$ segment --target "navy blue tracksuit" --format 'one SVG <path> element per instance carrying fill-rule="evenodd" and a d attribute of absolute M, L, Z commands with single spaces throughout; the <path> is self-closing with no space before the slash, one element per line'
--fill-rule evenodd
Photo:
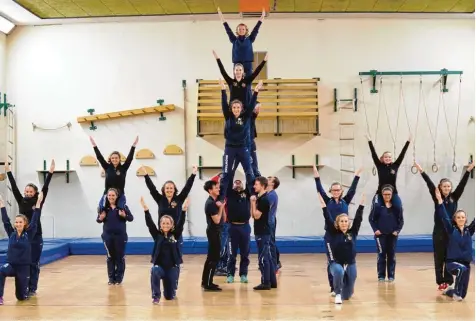
<path fill-rule="evenodd" d="M 250 240 L 251 228 L 249 223 L 250 215 L 250 195 L 247 190 L 239 191 L 235 190 L 230 187 L 227 193 L 227 210 L 229 226 L 229 241 L 230 253 L 227 266 L 227 276 L 234 276 L 236 269 L 236 259 L 239 248 L 241 260 L 240 261 L 239 276 L 248 276 L 248 267 L 250 262 L 249 258 L 250 248 Z"/>
<path fill-rule="evenodd" d="M 258 250 L 259 268 L 261 272 L 261 284 L 273 287 L 277 287 L 276 273 L 276 267 L 271 255 L 271 228 L 269 224 L 269 217 L 270 205 L 266 192 L 257 198 L 256 203 L 256 209 L 262 213 L 260 218 L 254 220 L 254 232 Z"/>
<path fill-rule="evenodd" d="M 165 235 L 162 231 L 158 229 L 153 220 L 149 211 L 145 211 L 145 221 L 150 233 L 154 240 L 154 247 L 151 260 L 152 265 L 151 272 L 151 281 L 152 299 L 161 299 L 161 291 L 160 282 L 162 279 L 164 290 L 164 296 L 166 300 L 171 300 L 175 298 L 178 285 L 180 266 L 183 263 L 181 255 L 179 240 L 182 236 L 186 213 L 184 212 L 173 229 Z"/>
<path fill-rule="evenodd" d="M 259 117 L 257 113 L 253 112 L 250 122 L 250 144 L 249 142 L 250 159 L 252 170 L 255 177 L 257 177 L 261 176 L 261 174 L 259 170 L 259 167 L 257 157 L 257 149 L 255 141 L 256 136 L 257 138 L 256 123 L 256 118 Z M 238 167 L 239 163 L 235 162 L 233 166 L 232 173 L 232 177 L 234 177 L 236 170 Z"/>
<path fill-rule="evenodd" d="M 98 213 L 97 222 L 99 223 L 103 223 L 103 232 L 101 236 L 107 252 L 107 267 L 109 283 L 112 284 L 120 284 L 123 280 L 126 266 L 125 263 L 125 250 L 128 239 L 126 226 L 126 222 L 132 222 L 134 218 L 126 204 L 125 209 L 124 209 L 126 216 L 122 217 L 119 213 L 120 210 L 117 207 L 113 209 L 109 208 L 105 208 L 106 216 L 101 222 Z"/>
<path fill-rule="evenodd" d="M 232 50 L 232 60 L 233 64 L 241 63 L 244 67 L 244 71 L 246 75 L 251 75 L 252 68 L 252 64 L 254 60 L 253 44 L 258 34 L 259 29 L 262 23 L 260 20 L 253 29 L 249 36 L 237 36 L 231 29 L 228 24 L 229 23 L 224 22 L 225 29 L 230 41 L 233 45 Z"/>
<path fill-rule="evenodd" d="M 396 257 L 395 253 L 398 236 L 404 224 L 403 212 L 402 208 L 391 205 L 391 207 L 383 206 L 376 204 L 374 205 L 369 216 L 369 222 L 375 234 L 377 230 L 381 232 L 380 236 L 375 235 L 374 237 L 376 241 L 378 257 L 377 264 L 378 279 L 383 279 L 387 276 L 389 280 L 393 280 L 395 277 Z M 398 232 L 397 236 L 393 235 L 394 232 Z"/>
<path fill-rule="evenodd" d="M 1 207 L 1 211 L 2 219 L 4 227 L 9 239 L 7 254 L 7 263 L 0 267 L 0 298 L 2 298 L 4 294 L 5 281 L 6 277 L 15 277 L 16 298 L 21 301 L 27 299 L 29 294 L 30 265 L 32 260 L 31 243 L 34 240 L 41 214 L 41 209 L 35 209 L 31 220 L 27 228 L 19 235 L 12 225 L 6 211 L 5 207 Z"/>
<path fill-rule="evenodd" d="M 381 191 L 383 186 L 387 185 L 391 185 L 393 189 L 392 203 L 398 207 L 402 207 L 402 203 L 397 191 L 396 182 L 397 178 L 398 170 L 404 158 L 409 146 L 410 142 L 407 141 L 395 162 L 388 164 L 388 165 L 383 163 L 378 156 L 373 145 L 372 141 L 368 141 L 371 152 L 372 158 L 376 167 L 379 179 L 378 186 L 372 205 L 376 204 L 383 205 L 383 200 L 381 196 Z"/>
<path fill-rule="evenodd" d="M 232 169 L 235 162 L 240 162 L 244 170 L 246 177 L 247 188 L 251 191 L 253 190 L 254 177 L 250 162 L 250 153 L 248 147 L 250 120 L 251 119 L 258 93 L 254 91 L 252 99 L 249 104 L 243 104 L 244 109 L 239 117 L 235 117 L 232 113 L 228 105 L 226 95 L 226 91 L 222 89 L 222 111 L 225 118 L 225 149 L 223 159 L 223 169 L 222 167 L 223 176 L 220 182 L 220 195 L 219 199 L 223 200 L 228 187 L 229 181 L 234 179 L 231 176 Z"/>
<path fill-rule="evenodd" d="M 470 276 L 470 265 L 472 260 L 473 250 L 472 245 L 473 241 L 472 240 L 475 230 L 475 223 L 474 218 L 470 225 L 465 227 L 461 230 L 456 226 L 450 217 L 443 204 L 439 204 L 436 210 L 443 223 L 445 230 L 448 235 L 448 242 L 446 256 L 446 268 L 451 274 L 456 276 L 455 285 L 454 289 L 447 290 L 445 294 L 451 297 L 455 295 L 462 298 L 466 297 Z"/>
<path fill-rule="evenodd" d="M 349 210 L 349 205 L 355 195 L 357 186 L 360 179 L 360 176 L 355 176 L 345 196 L 344 196 L 338 201 L 328 196 L 322 185 L 320 177 L 315 178 L 316 189 L 323 199 L 327 207 L 327 211 L 330 216 L 330 218 L 334 223 L 336 216 L 343 213 L 348 214 Z M 324 239 L 326 243 L 330 236 L 329 229 L 334 229 L 334 225 L 328 226 L 327 222 L 326 220 L 324 225 L 325 231 Z M 333 285 L 334 284 L 332 274 L 330 270 L 330 264 L 327 264 L 327 269 L 329 285 L 332 291 L 334 290 Z M 329 252 L 326 247 L 326 254 L 329 261 Z"/>
<path fill-rule="evenodd" d="M 277 220 L 276 213 L 277 215 L 278 200 L 278 196 L 275 190 L 270 190 L 267 195 L 270 206 L 269 218 L 269 222 L 271 230 L 271 255 L 276 267 L 278 271 L 281 265 L 280 260 L 280 255 L 279 250 L 276 245 L 276 236 Z"/>
<path fill-rule="evenodd" d="M 43 246 L 42 228 L 41 221 L 39 219 L 37 225 L 37 230 L 34 237 L 31 241 L 31 260 L 29 284 L 29 290 L 33 295 L 37 290 L 40 271 L 40 262 Z M 29 198 L 22 195 L 11 172 L 7 172 L 7 176 L 8 176 L 14 197 L 18 204 L 19 208 L 19 213 L 25 215 L 31 223 L 33 217 L 34 211 L 38 198 L 39 192 L 33 197 Z M 43 208 L 49 189 L 49 185 L 52 179 L 53 173 L 48 172 L 42 188 L 43 198 L 41 205 L 41 209 Z"/>
<path fill-rule="evenodd" d="M 336 295 L 341 295 L 344 300 L 348 299 L 354 294 L 354 286 L 357 275 L 356 262 L 356 243 L 358 234 L 361 226 L 363 214 L 364 206 L 360 205 L 356 212 L 351 228 L 344 233 L 334 225 L 334 219 L 330 217 L 329 211 L 325 206 L 322 210 L 325 221 L 329 228 L 329 238 L 325 240 L 327 250 L 329 254 L 328 258 L 330 267 L 333 277 L 333 287 Z"/>
<path fill-rule="evenodd" d="M 116 202 L 118 207 L 122 209 L 126 206 L 125 189 L 125 185 L 127 172 L 130 166 L 133 159 L 135 150 L 135 146 L 131 146 L 131 148 L 127 157 L 123 164 L 118 164 L 117 168 L 111 163 L 107 162 L 99 150 L 95 145 L 94 150 L 97 159 L 101 166 L 104 170 L 105 174 L 105 189 L 102 197 L 99 202 L 98 212 L 102 211 L 109 206 L 107 199 L 107 193 L 110 188 L 114 188 L 118 190 L 119 196 Z"/>
<path fill-rule="evenodd" d="M 434 263 L 436 282 L 439 285 L 445 283 L 449 285 L 453 285 L 453 277 L 445 266 L 446 256 L 446 251 L 448 243 L 448 235 L 445 230 L 443 223 L 438 212 L 439 205 L 435 193 L 435 186 L 429 176 L 423 171 L 421 174 L 426 183 L 435 206 L 434 219 L 434 228 L 432 233 L 434 253 Z M 448 214 L 451 216 L 455 213 L 458 208 L 458 202 L 463 193 L 469 178 L 470 172 L 466 171 L 465 172 L 458 186 L 446 197 L 442 194 L 443 199 L 443 203 Z"/>

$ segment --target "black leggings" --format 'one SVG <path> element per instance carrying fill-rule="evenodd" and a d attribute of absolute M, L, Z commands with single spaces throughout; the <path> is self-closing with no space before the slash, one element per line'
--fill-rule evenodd
<path fill-rule="evenodd" d="M 207 258 L 205 262 L 202 277 L 202 286 L 206 287 L 210 287 L 213 283 L 213 277 L 218 263 L 220 259 L 221 241 L 221 234 L 220 230 L 216 230 L 207 228 L 208 249 Z"/>
<path fill-rule="evenodd" d="M 445 231 L 434 231 L 432 236 L 433 240 L 434 258 L 434 266 L 436 279 L 436 283 L 439 285 L 446 283 L 449 285 L 453 285 L 453 277 L 446 268 L 446 263 L 445 265 L 446 257 L 446 251 L 448 243 L 448 237 Z"/>

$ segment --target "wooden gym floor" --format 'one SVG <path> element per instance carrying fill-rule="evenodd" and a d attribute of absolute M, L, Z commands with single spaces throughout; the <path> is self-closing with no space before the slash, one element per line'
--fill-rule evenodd
<path fill-rule="evenodd" d="M 314 320 L 331 319 L 360 320 L 421 320 L 425 319 L 444 320 L 475 320 L 474 267 L 472 271 L 468 295 L 463 302 L 455 302 L 443 296 L 436 289 L 431 253 L 412 253 L 397 255 L 396 284 L 378 284 L 376 276 L 376 254 L 359 254 L 357 258 L 358 274 L 354 297 L 340 306 L 335 306 L 329 292 L 325 267 L 325 256 L 321 254 L 294 254 L 282 255 L 283 268 L 278 280 L 280 288 L 271 291 L 255 292 L 251 288 L 258 284 L 260 276 L 256 266 L 257 258 L 253 254 L 250 265 L 249 284 L 224 284 L 225 277 L 217 277 L 214 282 L 222 285 L 224 291 L 220 293 L 204 293 L 200 288 L 201 275 L 205 256 L 187 254 L 181 275 L 177 299 L 173 301 L 162 301 L 158 307 L 151 304 L 149 276 L 150 265 L 148 256 L 128 256 L 126 260 L 127 268 L 124 283 L 120 286 L 107 286 L 105 256 L 72 256 L 42 268 L 38 297 L 20 303 L 15 300 L 13 279 L 8 278 L 4 296 L 5 305 L 0 308 L 0 320 L 179 320 Z"/>

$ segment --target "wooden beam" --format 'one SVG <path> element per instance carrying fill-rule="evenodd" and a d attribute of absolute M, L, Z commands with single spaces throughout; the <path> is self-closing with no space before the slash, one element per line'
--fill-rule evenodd
<path fill-rule="evenodd" d="M 164 113 L 174 111 L 176 107 L 175 105 L 163 105 L 161 106 L 155 106 L 136 109 L 126 110 L 115 112 L 93 115 L 82 116 L 77 118 L 77 122 L 80 123 L 95 121 L 93 122 L 103 121 L 111 119 L 122 118 L 143 115 L 157 113 Z"/>

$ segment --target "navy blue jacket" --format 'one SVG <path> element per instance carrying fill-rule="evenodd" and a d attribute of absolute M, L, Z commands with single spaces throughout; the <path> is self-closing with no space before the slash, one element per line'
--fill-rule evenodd
<path fill-rule="evenodd" d="M 225 132 L 226 146 L 233 147 L 248 147 L 250 140 L 250 123 L 258 93 L 254 90 L 250 104 L 244 105 L 244 109 L 238 118 L 235 117 L 231 111 L 229 106 L 226 102 L 227 100 L 226 91 L 222 89 L 222 111 L 225 118 Z"/>
<path fill-rule="evenodd" d="M 345 233 L 344 233 L 335 227 L 334 222 L 330 217 L 327 208 L 323 208 L 323 216 L 329 227 L 329 236 L 326 240 L 326 245 L 329 255 L 329 262 L 334 262 L 342 265 L 347 264 L 354 264 L 356 255 L 356 242 L 359 230 L 361 225 L 364 207 L 363 205 L 360 205 L 356 212 L 351 228 Z"/>
<path fill-rule="evenodd" d="M 258 75 L 264 66 L 266 62 L 264 59 L 253 72 L 252 75 L 247 75 L 239 81 L 235 79 L 230 77 L 227 73 L 220 59 L 216 59 L 221 73 L 224 79 L 228 85 L 230 92 L 230 102 L 236 99 L 242 102 L 245 107 L 249 104 L 252 98 L 251 96 L 250 85 Z M 252 108 L 255 108 L 256 101 L 252 104 Z"/>
<path fill-rule="evenodd" d="M 388 208 L 384 205 L 375 204 L 369 216 L 369 222 L 374 232 L 378 230 L 383 234 L 391 234 L 394 232 L 400 233 L 404 225 L 403 210 L 401 207 L 392 206 Z"/>
<path fill-rule="evenodd" d="M 227 23 L 225 21 L 224 26 L 230 41 L 233 45 L 232 52 L 232 59 L 233 63 L 253 62 L 254 60 L 253 43 L 255 40 L 262 22 L 258 20 L 258 22 L 248 37 L 244 36 L 239 36 L 235 35 Z"/>
<path fill-rule="evenodd" d="M 107 162 L 102 155 L 97 146 L 95 146 L 94 149 L 97 159 L 101 165 L 105 172 L 105 189 L 104 194 L 106 194 L 109 188 L 113 188 L 118 189 L 119 193 L 124 194 L 124 190 L 125 186 L 127 172 L 130 166 L 133 159 L 135 150 L 135 146 L 132 146 L 128 155 L 126 159 L 122 165 L 121 163 L 116 167 L 111 163 Z"/>
<path fill-rule="evenodd" d="M 397 159 L 394 162 L 387 165 L 381 162 L 379 157 L 376 152 L 374 147 L 372 141 L 368 141 L 371 152 L 372 158 L 376 167 L 378 174 L 379 179 L 378 188 L 376 194 L 381 194 L 382 187 L 386 185 L 392 185 L 395 194 L 398 193 L 396 186 L 396 182 L 398 170 L 404 158 L 409 146 L 410 142 L 408 140 L 405 144 Z"/>
<path fill-rule="evenodd" d="M 177 266 L 183 263 L 182 257 L 181 257 L 179 249 L 179 244 L 178 240 L 182 236 L 186 213 L 181 211 L 182 216 L 179 220 L 177 225 L 175 225 L 174 229 L 169 232 L 167 236 L 166 236 L 158 229 L 153 220 L 149 211 L 145 211 L 145 221 L 151 235 L 154 240 L 154 246 L 151 258 L 151 263 L 155 264 L 160 263 L 158 260 L 163 246 L 165 242 L 174 243 L 175 245 L 172 252 L 172 257 L 168 258 L 174 263 L 174 266 Z"/>
<path fill-rule="evenodd" d="M 475 231 L 475 222 L 474 218 L 472 222 L 469 226 L 465 226 L 462 231 L 458 227 L 454 225 L 452 219 L 448 214 L 444 205 L 439 203 L 437 210 L 439 216 L 443 223 L 445 230 L 448 235 L 449 239 L 447 247 L 446 260 L 448 262 L 457 262 L 461 263 L 470 264 L 472 260 L 473 249 L 472 248 L 472 237 Z"/>
<path fill-rule="evenodd" d="M 41 213 L 41 209 L 35 209 L 31 220 L 27 228 L 19 235 L 13 227 L 7 214 L 6 208 L 2 206 L 1 211 L 2 219 L 4 227 L 9 239 L 7 254 L 7 263 L 14 265 L 27 265 L 31 264 L 31 243 L 33 240 L 37 231 L 37 225 L 40 219 Z"/>
<path fill-rule="evenodd" d="M 30 198 L 23 196 L 18 187 L 11 171 L 6 173 L 9 179 L 13 195 L 18 204 L 19 208 L 19 213 L 25 215 L 31 223 L 33 217 L 34 211 L 38 198 L 39 192 L 34 196 Z M 43 186 L 41 191 L 43 192 L 43 199 L 41 203 L 41 210 L 48 194 L 48 188 L 53 175 L 52 173 L 48 172 Z M 37 230 L 34 236 L 41 238 L 42 236 L 42 227 L 41 222 L 42 221 L 38 220 L 37 225 Z"/>
<path fill-rule="evenodd" d="M 227 193 L 227 201 L 226 205 L 227 209 L 227 219 L 229 223 L 248 223 L 251 216 L 250 198 L 250 194 L 247 189 L 245 189 L 239 192 L 239 191 L 233 189 L 233 180 L 230 181 Z"/>
<path fill-rule="evenodd" d="M 191 174 L 181 192 L 173 196 L 170 202 L 168 201 L 167 197 L 158 192 L 156 187 L 149 176 L 145 174 L 145 181 L 151 195 L 156 202 L 158 206 L 158 215 L 159 221 L 162 216 L 167 215 L 171 216 L 174 220 L 175 224 L 178 224 L 181 219 L 182 207 L 183 203 L 188 196 L 193 186 L 194 180 L 196 176 L 195 174 Z"/>
<path fill-rule="evenodd" d="M 113 209 L 109 208 L 105 209 L 106 215 L 103 221 L 99 220 L 100 212 L 96 218 L 98 223 L 103 223 L 103 233 L 110 234 L 126 234 L 127 236 L 126 222 L 132 222 L 134 218 L 132 214 L 126 205 L 124 210 L 127 216 L 123 217 L 119 215 L 119 210 L 117 207 Z"/>
<path fill-rule="evenodd" d="M 442 193 L 443 203 L 448 214 L 451 216 L 455 213 L 458 208 L 458 202 L 464 191 L 464 189 L 468 181 L 471 172 L 465 171 L 465 172 L 460 182 L 456 188 L 449 195 L 444 197 Z M 444 231 L 444 225 L 438 212 L 439 204 L 435 194 L 435 186 L 428 175 L 424 171 L 421 174 L 427 185 L 431 196 L 433 201 L 435 205 L 434 220 L 434 228 L 433 233 L 439 234 Z"/>
<path fill-rule="evenodd" d="M 349 209 L 349 205 L 355 195 L 357 186 L 360 179 L 360 176 L 355 176 L 352 182 L 350 187 L 345 196 L 343 196 L 337 203 L 334 198 L 329 197 L 323 187 L 321 182 L 320 177 L 316 177 L 315 180 L 316 188 L 318 192 L 321 196 L 326 204 L 328 212 L 332 221 L 335 221 L 336 216 L 343 213 L 348 214 Z M 327 232 L 328 229 L 327 220 L 324 227 Z"/>
<path fill-rule="evenodd" d="M 276 223 L 276 218 L 278 203 L 279 199 L 277 194 L 275 190 L 273 189 L 267 193 L 267 196 L 270 207 L 269 218 L 269 224 L 274 227 Z"/>

